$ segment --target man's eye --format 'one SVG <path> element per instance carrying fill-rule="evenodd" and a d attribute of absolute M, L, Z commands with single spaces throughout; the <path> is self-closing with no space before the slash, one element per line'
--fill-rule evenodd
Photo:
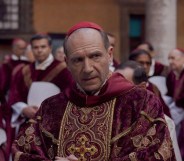
<path fill-rule="evenodd" d="M 100 57 L 100 55 L 99 54 L 95 54 L 91 56 L 91 58 L 96 59 Z"/>
<path fill-rule="evenodd" d="M 82 58 L 74 58 L 76 59 L 72 59 L 72 62 L 76 64 L 77 63 L 82 62 Z"/>

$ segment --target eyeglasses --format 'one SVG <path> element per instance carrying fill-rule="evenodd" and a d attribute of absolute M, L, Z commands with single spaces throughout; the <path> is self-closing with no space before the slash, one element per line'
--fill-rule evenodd
<path fill-rule="evenodd" d="M 140 65 L 145 65 L 150 66 L 151 64 L 151 62 L 142 61 L 138 61 L 138 63 L 142 64 Z"/>

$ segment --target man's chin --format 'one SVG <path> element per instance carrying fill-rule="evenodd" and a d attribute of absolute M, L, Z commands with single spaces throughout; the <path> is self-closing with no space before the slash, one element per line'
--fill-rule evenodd
<path fill-rule="evenodd" d="M 84 88 L 85 93 L 88 94 L 92 95 L 99 91 L 101 89 L 99 88 Z"/>

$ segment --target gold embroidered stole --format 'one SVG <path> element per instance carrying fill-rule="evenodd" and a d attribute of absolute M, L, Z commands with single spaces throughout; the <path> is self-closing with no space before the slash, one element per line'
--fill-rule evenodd
<path fill-rule="evenodd" d="M 65 68 L 66 68 L 66 64 L 64 63 L 60 63 L 49 72 L 48 73 L 42 80 L 39 81 L 42 81 L 49 82 L 53 79 Z M 31 74 L 31 70 L 29 65 L 28 65 L 24 67 L 22 71 L 24 77 L 24 81 L 26 85 L 28 88 L 30 87 L 32 83 Z"/>
<path fill-rule="evenodd" d="M 66 157 L 71 154 L 73 154 L 77 157 L 79 161 L 107 161 L 110 155 L 110 145 L 112 129 L 113 118 L 114 110 L 116 99 L 110 101 L 94 107 L 86 107 L 80 108 L 70 102 L 68 104 L 61 123 L 60 133 L 59 135 L 58 156 Z"/>

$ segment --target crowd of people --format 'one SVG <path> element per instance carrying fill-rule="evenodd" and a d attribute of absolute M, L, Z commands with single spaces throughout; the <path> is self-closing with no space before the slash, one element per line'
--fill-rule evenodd
<path fill-rule="evenodd" d="M 92 22 L 80 22 L 69 29 L 66 35 L 63 45 L 58 47 L 55 53 L 52 53 L 52 40 L 47 34 L 34 34 L 30 40 L 29 45 L 21 38 L 15 39 L 12 44 L 12 55 L 6 58 L 0 66 L 0 161 L 8 161 L 12 160 L 19 161 L 109 161 L 154 161 L 158 160 L 167 161 L 184 161 L 184 50 L 179 48 L 171 50 L 168 58 L 169 62 L 168 66 L 154 60 L 155 52 L 153 47 L 149 42 L 144 42 L 137 46 L 138 47 L 129 54 L 129 60 L 119 64 L 114 58 L 115 37 L 111 34 L 104 31 L 102 27 Z M 167 93 L 163 96 L 157 86 L 153 83 L 149 81 L 149 77 L 162 76 L 166 79 Z M 48 93 L 54 91 L 53 86 L 60 91 L 48 97 Z M 36 103 L 37 97 L 42 97 L 43 101 L 40 105 Z M 39 83 L 45 84 L 43 89 Z M 36 84 L 36 88 L 32 88 Z"/>

